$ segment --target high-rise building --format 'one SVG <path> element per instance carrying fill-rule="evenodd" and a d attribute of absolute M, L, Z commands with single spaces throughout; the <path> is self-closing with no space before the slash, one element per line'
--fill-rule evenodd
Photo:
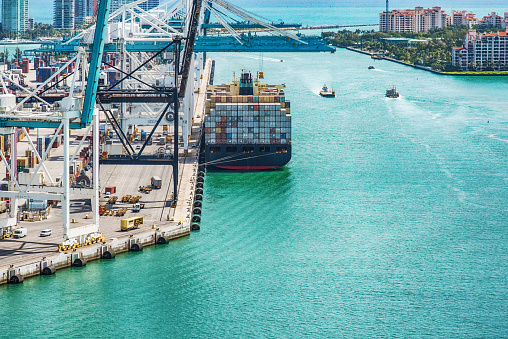
<path fill-rule="evenodd" d="M 506 28 L 508 25 L 508 12 L 504 12 L 504 17 L 497 15 L 497 13 L 493 12 L 491 14 L 483 17 L 483 19 L 478 21 L 478 24 L 487 26 L 492 27 L 497 27 Z"/>
<path fill-rule="evenodd" d="M 477 18 L 476 18 L 474 13 L 465 11 L 465 10 L 461 11 L 457 11 L 453 10 L 451 15 L 452 19 L 452 25 L 466 25 L 470 27 L 471 28 L 475 25 L 477 24 Z"/>
<path fill-rule="evenodd" d="M 464 42 L 463 47 L 454 47 L 452 51 L 452 65 L 460 68 L 464 70 L 472 70 L 474 69 L 483 70 L 489 67 L 493 69 L 504 68 L 508 63 L 508 27 L 505 32 L 501 31 L 493 33 L 477 33 L 476 30 L 470 30 L 466 36 Z"/>
<path fill-rule="evenodd" d="M 74 4 L 74 8 L 75 26 L 78 27 L 84 23 L 87 15 L 87 2 L 89 1 L 83 0 L 75 0 Z"/>
<path fill-rule="evenodd" d="M 75 0 L 54 0 L 54 23 L 53 25 L 55 29 L 75 29 Z"/>
<path fill-rule="evenodd" d="M 409 32 L 414 32 L 427 31 L 433 28 L 440 28 L 448 26 L 451 22 L 451 18 L 439 7 L 434 7 L 430 9 L 425 9 L 422 7 L 416 7 L 413 9 L 395 9 L 391 11 L 385 11 L 380 14 L 380 31 Z"/>
<path fill-rule="evenodd" d="M 74 6 L 75 26 L 77 29 L 80 25 L 92 22 L 94 17 L 96 17 L 97 11 L 97 0 L 75 0 Z"/>
<path fill-rule="evenodd" d="M 112 0 L 110 13 L 112 13 L 124 5 L 127 4 L 134 2 L 136 0 Z M 143 10 L 147 11 L 159 5 L 159 0 L 148 0 L 138 5 Z"/>
<path fill-rule="evenodd" d="M 28 12 L 28 0 L 2 0 L 2 29 L 8 31 L 18 32 L 22 33 L 29 29 Z"/>

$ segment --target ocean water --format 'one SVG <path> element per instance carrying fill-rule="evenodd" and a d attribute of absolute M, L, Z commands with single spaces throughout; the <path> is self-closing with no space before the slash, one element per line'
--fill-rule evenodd
<path fill-rule="evenodd" d="M 211 172 L 206 174 L 201 231 L 163 246 L 145 248 L 142 253 L 121 254 L 113 261 L 95 261 L 83 268 L 58 271 L 56 276 L 28 279 L 21 285 L 0 287 L 0 321 L 3 337 L 103 337 L 238 338 L 434 337 L 499 338 L 508 336 L 508 125 L 506 116 L 508 79 L 503 77 L 458 78 L 437 75 L 340 49 L 335 54 L 262 53 L 210 54 L 216 61 L 215 83 L 229 82 L 242 68 L 254 72 L 262 70 L 268 83 L 286 83 L 286 96 L 291 102 L 293 121 L 293 159 L 287 166 L 277 171 L 249 173 Z M 337 98 L 321 98 L 318 93 L 323 84 L 334 88 Z M 385 88 L 396 85 L 402 97 L 387 100 Z"/>

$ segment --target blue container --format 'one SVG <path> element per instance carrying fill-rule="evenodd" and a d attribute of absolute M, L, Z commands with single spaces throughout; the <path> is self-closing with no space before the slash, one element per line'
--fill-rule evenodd
<path fill-rule="evenodd" d="M 286 108 L 290 108 L 290 101 L 286 101 L 285 104 L 285 106 Z"/>
<path fill-rule="evenodd" d="M 50 144 L 51 140 L 51 138 L 49 137 L 45 137 L 45 145 L 46 147 Z"/>
<path fill-rule="evenodd" d="M 142 141 L 146 140 L 147 134 L 147 132 L 143 132 L 145 131 L 141 132 L 141 140 L 144 140 Z"/>
<path fill-rule="evenodd" d="M 286 139 L 286 133 L 281 133 L 281 137 L 279 138 L 283 139 Z"/>
<path fill-rule="evenodd" d="M 258 103 L 259 101 L 259 97 L 257 96 L 253 96 L 253 101 L 254 103 Z"/>
<path fill-rule="evenodd" d="M 226 134 L 227 138 L 232 138 L 232 133 L 228 133 Z"/>
<path fill-rule="evenodd" d="M 33 200 L 29 202 L 29 209 L 32 210 L 42 210 L 47 208 L 47 200 Z"/>

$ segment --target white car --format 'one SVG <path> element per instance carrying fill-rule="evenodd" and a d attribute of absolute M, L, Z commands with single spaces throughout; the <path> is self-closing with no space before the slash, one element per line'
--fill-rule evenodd
<path fill-rule="evenodd" d="M 40 232 L 40 237 L 44 237 L 51 236 L 52 232 L 51 229 L 45 229 Z"/>

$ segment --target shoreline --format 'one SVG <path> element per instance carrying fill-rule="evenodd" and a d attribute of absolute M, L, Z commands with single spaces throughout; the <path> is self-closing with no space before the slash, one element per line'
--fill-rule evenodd
<path fill-rule="evenodd" d="M 508 71 L 504 71 L 507 73 L 501 74 L 484 73 L 474 72 L 462 72 L 464 73 L 456 72 L 447 72 L 437 71 L 424 66 L 419 65 L 415 65 L 398 60 L 391 58 L 383 56 L 383 57 L 376 60 L 385 60 L 397 63 L 403 65 L 426 71 L 439 75 L 456 76 L 508 76 Z M 345 47 L 345 49 L 355 52 L 371 56 L 375 54 L 370 52 L 360 50 L 350 47 Z M 344 48 L 344 47 L 334 46 L 340 48 Z"/>

